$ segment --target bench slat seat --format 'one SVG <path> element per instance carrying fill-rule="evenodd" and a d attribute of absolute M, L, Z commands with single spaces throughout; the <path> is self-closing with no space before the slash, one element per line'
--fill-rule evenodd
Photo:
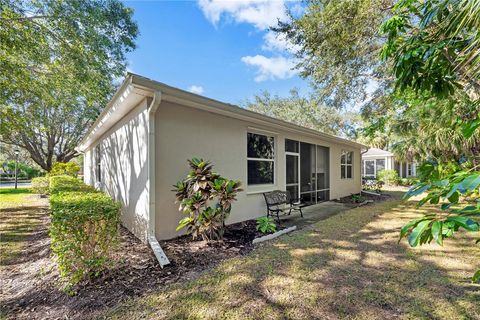
<path fill-rule="evenodd" d="M 267 218 L 271 215 L 277 217 L 277 220 L 280 224 L 280 219 L 279 217 L 280 213 L 286 215 L 290 215 L 292 211 L 299 211 L 303 219 L 303 215 L 302 208 L 307 205 L 298 202 L 298 199 L 292 199 L 287 191 L 275 190 L 274 191 L 263 193 L 266 202 L 267 208 Z"/>

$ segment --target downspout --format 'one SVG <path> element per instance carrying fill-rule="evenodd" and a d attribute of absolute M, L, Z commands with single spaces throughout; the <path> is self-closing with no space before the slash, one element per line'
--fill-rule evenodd
<path fill-rule="evenodd" d="M 156 192 L 155 188 L 156 184 L 155 165 L 155 114 L 161 102 L 161 91 L 155 91 L 152 102 L 148 108 L 148 162 L 148 195 L 149 199 L 148 218 L 148 242 L 154 253 L 159 263 L 162 268 L 166 265 L 170 264 L 170 262 L 157 240 L 155 234 L 155 221 L 156 207 L 155 203 Z"/>

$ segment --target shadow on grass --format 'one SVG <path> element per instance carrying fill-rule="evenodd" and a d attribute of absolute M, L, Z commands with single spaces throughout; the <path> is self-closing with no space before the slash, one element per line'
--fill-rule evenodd
<path fill-rule="evenodd" d="M 23 263 L 25 259 L 29 259 L 38 252 L 32 249 L 38 242 L 48 237 L 48 231 L 44 228 L 39 228 L 42 224 L 42 220 L 45 215 L 47 209 L 43 206 L 34 205 L 36 206 L 9 208 L 0 209 L 0 216 L 2 220 L 0 223 L 0 240 L 1 254 L 0 265 L 5 266 Z M 34 246 L 29 250 L 30 257 L 25 257 L 19 256 L 23 249 L 24 245 Z"/>
<path fill-rule="evenodd" d="M 196 318 L 215 319 L 220 317 L 242 319 L 339 318 L 360 318 L 395 319 L 399 317 L 416 318 L 447 319 L 475 318 L 480 316 L 479 287 L 465 282 L 480 257 L 480 250 L 465 251 L 460 248 L 468 245 L 472 239 L 461 237 L 451 241 L 456 250 L 439 248 L 419 249 L 410 249 L 404 242 L 398 243 L 398 232 L 403 224 L 429 209 L 414 209 L 414 203 L 403 204 L 399 200 L 365 208 L 352 210 L 315 224 L 312 229 L 283 237 L 269 244 L 262 245 L 249 256 L 228 261 L 213 271 L 186 285 L 176 285 L 147 298 L 134 300 L 118 307 L 107 317 L 135 319 L 154 317 L 170 319 L 179 318 Z"/>

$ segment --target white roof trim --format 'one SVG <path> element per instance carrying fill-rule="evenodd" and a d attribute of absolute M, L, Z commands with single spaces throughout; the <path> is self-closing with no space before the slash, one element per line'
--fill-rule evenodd
<path fill-rule="evenodd" d="M 126 78 L 105 109 L 99 116 L 79 145 L 78 150 L 83 151 L 89 147 L 95 140 L 94 136 L 98 137 L 98 132 L 107 130 L 115 124 L 108 120 L 118 108 L 119 102 L 124 101 L 129 94 L 134 93 L 146 96 L 152 96 L 155 91 L 162 91 L 162 101 L 168 101 L 214 113 L 263 125 L 267 125 L 271 127 L 276 127 L 282 130 L 294 132 L 323 139 L 330 142 L 339 143 L 361 148 L 367 147 L 362 144 L 318 131 L 296 125 L 292 123 L 277 119 L 242 108 L 235 105 L 225 103 L 172 87 L 167 85 L 132 73 L 128 73 Z M 99 129 L 103 126 L 103 130 Z"/>

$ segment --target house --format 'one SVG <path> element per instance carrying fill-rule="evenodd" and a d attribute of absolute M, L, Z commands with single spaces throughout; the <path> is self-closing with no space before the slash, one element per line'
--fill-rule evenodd
<path fill-rule="evenodd" d="M 84 153 L 84 181 L 106 192 L 123 204 L 122 223 L 139 238 L 155 244 L 157 240 L 179 236 L 175 229 L 182 216 L 174 202 L 175 198 L 172 185 L 186 176 L 188 172 L 187 160 L 196 157 L 211 160 L 215 170 L 227 178 L 242 181 L 244 191 L 238 195 L 227 223 L 234 223 L 265 215 L 266 207 L 262 193 L 276 189 L 287 190 L 295 197 L 308 204 L 313 204 L 361 192 L 361 144 L 302 127 L 188 92 L 133 74 L 129 73 L 121 86 L 76 149 Z"/>
<path fill-rule="evenodd" d="M 416 162 L 400 161 L 395 160 L 394 154 L 388 151 L 380 149 L 374 148 L 370 148 L 368 151 L 362 154 L 362 177 L 371 177 L 376 178 L 378 172 L 382 170 L 396 170 L 400 178 L 405 178 L 412 177 L 416 176 Z"/>

